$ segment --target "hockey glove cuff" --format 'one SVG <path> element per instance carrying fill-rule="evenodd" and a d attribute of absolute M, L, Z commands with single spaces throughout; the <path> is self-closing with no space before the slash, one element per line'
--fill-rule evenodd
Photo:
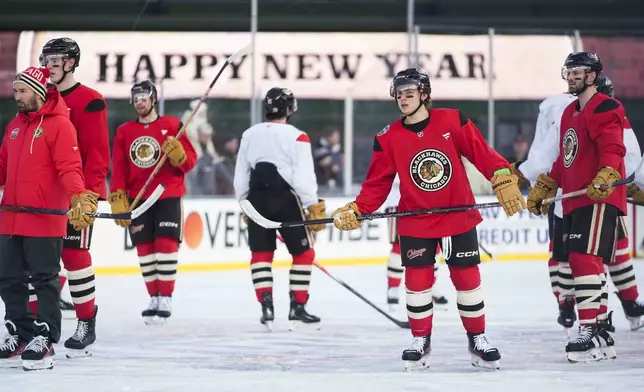
<path fill-rule="evenodd" d="M 129 212 L 130 208 L 130 204 L 126 192 L 120 189 L 108 196 L 108 201 L 110 204 L 112 213 L 116 214 L 125 213 Z M 117 225 L 126 228 L 131 222 L 131 220 L 124 220 L 118 219 L 114 221 Z"/>
<path fill-rule="evenodd" d="M 644 204 L 644 191 L 642 190 L 634 184 L 630 184 L 628 187 L 628 197 L 631 197 L 633 201 L 637 203 Z"/>
<path fill-rule="evenodd" d="M 326 206 L 324 200 L 319 200 L 319 202 L 308 206 L 307 209 L 312 220 L 318 219 L 322 219 L 326 218 Z M 325 226 L 324 224 L 318 224 L 316 225 L 309 225 L 310 229 L 315 232 L 323 230 Z"/>
<path fill-rule="evenodd" d="M 496 193 L 497 198 L 499 202 L 508 216 L 511 216 L 526 208 L 526 203 L 522 195 L 518 186 L 518 180 L 516 176 L 511 174 L 496 174 L 491 180 L 493 189 Z"/>
<path fill-rule="evenodd" d="M 527 207 L 529 211 L 538 216 L 542 214 L 547 214 L 550 208 L 550 204 L 543 204 L 543 200 L 554 197 L 556 194 L 558 187 L 557 183 L 550 177 L 546 174 L 540 174 L 537 179 L 535 185 L 531 189 L 528 195 L 527 202 Z"/>
<path fill-rule="evenodd" d="M 512 163 L 510 167 L 511 174 L 515 175 L 517 177 L 518 181 L 518 186 L 520 187 L 527 183 L 529 184 L 529 182 L 525 176 L 523 175 L 519 169 L 519 166 L 525 161 L 518 161 L 513 163 Z"/>
<path fill-rule="evenodd" d="M 596 176 L 587 189 L 586 193 L 589 198 L 593 200 L 601 200 L 606 198 L 610 196 L 615 189 L 611 187 L 604 189 L 599 188 L 600 185 L 609 185 L 616 181 L 621 179 L 621 175 L 614 169 L 609 167 L 605 167 L 600 169 Z"/>
<path fill-rule="evenodd" d="M 355 202 L 351 202 L 346 205 L 336 210 L 332 215 L 334 219 L 334 225 L 337 229 L 342 230 L 352 230 L 356 229 L 361 225 L 361 221 L 357 220 L 357 216 L 360 216 L 361 214 Z"/>
<path fill-rule="evenodd" d="M 85 192 L 72 196 L 71 204 L 71 208 L 67 215 L 69 223 L 73 226 L 74 230 L 80 231 L 93 223 L 95 218 L 91 215 L 97 211 L 98 205 L 98 194 L 87 190 Z"/>
<path fill-rule="evenodd" d="M 172 166 L 177 167 L 182 165 L 186 161 L 187 157 L 184 149 L 181 143 L 173 136 L 169 136 L 165 141 L 162 147 L 162 150 L 168 157 Z"/>

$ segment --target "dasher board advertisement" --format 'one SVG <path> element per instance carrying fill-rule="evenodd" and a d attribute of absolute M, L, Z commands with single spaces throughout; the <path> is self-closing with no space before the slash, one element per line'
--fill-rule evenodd
<path fill-rule="evenodd" d="M 22 32 L 18 48 L 17 71 L 38 63 L 41 48 L 50 38 L 69 37 L 77 41 L 81 49 L 80 63 L 75 73 L 78 80 L 97 90 L 108 98 L 127 99 L 131 85 L 136 81 L 151 79 L 161 86 L 165 99 L 182 99 L 200 97 L 227 57 L 251 43 L 251 34 L 245 32 Z M 395 73 L 408 67 L 407 35 L 403 33 L 287 33 L 257 32 L 255 51 L 255 81 L 260 94 L 275 86 L 289 87 L 298 98 L 325 99 L 344 99 L 348 94 L 359 100 L 389 100 L 389 85 Z M 567 55 L 573 51 L 573 39 L 568 36 L 497 35 L 493 38 L 493 57 L 490 54 L 490 38 L 486 35 L 461 36 L 453 35 L 420 35 L 418 39 L 419 65 L 430 75 L 433 99 L 487 100 L 489 96 L 490 62 L 493 58 L 493 96 L 499 100 L 530 99 L 539 100 L 561 92 L 566 86 L 561 79 L 560 70 Z M 247 56 L 228 67 L 211 93 L 211 97 L 238 99 L 247 99 L 251 96 L 252 56 Z"/>

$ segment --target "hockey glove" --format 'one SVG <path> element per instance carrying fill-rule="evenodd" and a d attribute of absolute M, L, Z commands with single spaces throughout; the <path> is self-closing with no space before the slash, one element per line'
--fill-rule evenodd
<path fill-rule="evenodd" d="M 334 219 L 334 225 L 337 229 L 342 230 L 353 230 L 359 227 L 362 221 L 357 220 L 357 216 L 361 215 L 355 202 L 351 202 L 346 205 L 336 210 L 332 215 Z"/>
<path fill-rule="evenodd" d="M 518 180 L 516 176 L 512 174 L 506 174 L 500 173 L 493 176 L 491 180 L 492 184 L 492 188 L 496 193 L 497 198 L 499 202 L 508 216 L 511 216 L 526 208 L 526 203 L 522 195 L 518 186 Z"/>
<path fill-rule="evenodd" d="M 129 212 L 130 208 L 130 204 L 126 192 L 120 189 L 108 196 L 108 201 L 110 204 L 112 213 L 116 214 L 125 213 Z M 131 222 L 131 220 L 126 220 L 118 219 L 114 221 L 117 225 L 126 228 Z"/>
<path fill-rule="evenodd" d="M 319 200 L 319 202 L 315 204 L 311 205 L 307 207 L 310 217 L 313 220 L 318 219 L 322 219 L 326 218 L 326 208 L 324 200 Z M 325 226 L 324 224 L 317 224 L 315 225 L 309 225 L 310 229 L 315 232 L 323 230 Z"/>
<path fill-rule="evenodd" d="M 74 230 L 79 231 L 89 226 L 93 223 L 95 218 L 87 214 L 96 213 L 98 205 L 98 194 L 87 190 L 85 192 L 72 196 L 71 204 L 71 208 L 67 215 L 69 223 L 73 226 Z"/>
<path fill-rule="evenodd" d="M 512 163 L 510 168 L 511 174 L 515 175 L 517 177 L 518 181 L 518 186 L 521 187 L 527 182 L 529 186 L 529 182 L 527 179 L 521 172 L 518 167 L 525 161 L 518 161 L 513 163 Z"/>
<path fill-rule="evenodd" d="M 245 225 L 248 226 L 248 218 L 246 214 L 242 213 L 242 219 Z"/>
<path fill-rule="evenodd" d="M 170 135 L 165 141 L 162 147 L 162 150 L 168 157 L 172 166 L 176 167 L 181 166 L 185 162 L 187 157 L 184 149 L 181 143 L 177 139 Z"/>
<path fill-rule="evenodd" d="M 628 188 L 628 197 L 631 197 L 633 201 L 637 203 L 644 204 L 644 191 L 642 190 L 634 184 L 630 184 Z"/>
<path fill-rule="evenodd" d="M 550 208 L 550 204 L 543 204 L 543 200 L 554 197 L 556 194 L 558 187 L 557 183 L 550 177 L 546 174 L 540 174 L 537 179 L 535 185 L 531 189 L 528 195 L 527 204 L 528 210 L 537 216 L 543 214 L 547 214 Z"/>
<path fill-rule="evenodd" d="M 614 190 L 611 186 L 605 189 L 601 189 L 595 186 L 606 184 L 609 185 L 616 181 L 621 179 L 619 172 L 612 168 L 608 167 L 603 167 L 605 168 L 600 169 L 595 178 L 587 188 L 586 193 L 589 198 L 593 200 L 601 200 L 606 198 L 610 196 Z"/>

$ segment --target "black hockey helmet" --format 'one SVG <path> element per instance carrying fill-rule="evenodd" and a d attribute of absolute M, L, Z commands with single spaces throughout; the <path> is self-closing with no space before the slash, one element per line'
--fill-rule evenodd
<path fill-rule="evenodd" d="M 265 115 L 275 118 L 284 117 L 288 117 L 298 110 L 298 106 L 297 101 L 291 90 L 286 88 L 274 87 L 267 92 L 264 101 L 264 109 Z"/>
<path fill-rule="evenodd" d="M 77 42 L 67 37 L 50 39 L 43 47 L 39 59 L 41 66 L 46 66 L 46 60 L 47 56 L 56 55 L 61 55 L 66 58 L 75 60 L 74 67 L 75 68 L 79 65 L 81 53 L 80 48 Z"/>
<path fill-rule="evenodd" d="M 608 77 L 604 76 L 600 76 L 597 80 L 596 84 L 597 90 L 600 93 L 614 98 L 614 87 L 611 80 Z"/>
<path fill-rule="evenodd" d="M 144 80 L 144 81 L 136 83 L 132 87 L 130 91 L 130 104 L 134 103 L 136 96 L 141 95 L 145 95 L 149 97 L 153 105 L 157 103 L 157 90 L 155 85 L 149 80 Z"/>
<path fill-rule="evenodd" d="M 429 96 L 431 93 L 431 85 L 428 74 L 424 71 L 418 68 L 409 68 L 397 73 L 390 84 L 390 96 L 395 99 L 396 95 L 396 91 L 403 86 L 413 86 L 419 89 L 421 94 L 426 94 Z"/>
<path fill-rule="evenodd" d="M 565 78 L 565 70 L 580 67 L 585 68 L 587 72 L 595 72 L 598 78 L 601 73 L 603 69 L 602 63 L 596 52 L 578 52 L 569 54 L 564 63 L 562 70 L 562 78 L 566 79 Z"/>

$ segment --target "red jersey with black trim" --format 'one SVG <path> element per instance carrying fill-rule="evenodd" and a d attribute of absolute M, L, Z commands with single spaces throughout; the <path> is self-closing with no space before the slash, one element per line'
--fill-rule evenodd
<path fill-rule="evenodd" d="M 624 144 L 624 128 L 627 126 L 624 109 L 620 102 L 604 94 L 596 93 L 581 110 L 578 100 L 573 101 L 564 111 L 562 115 L 560 137 L 560 151 L 559 156 L 553 165 L 550 176 L 565 193 L 587 188 L 602 167 L 611 167 L 618 171 L 621 177 L 625 179 L 625 167 L 624 158 L 626 154 L 626 148 Z M 594 201 L 585 195 L 562 200 L 563 213 L 566 215 L 579 208 L 588 205 L 605 203 L 612 204 L 626 214 L 626 186 L 617 186 L 609 197 L 603 200 Z"/>
<path fill-rule="evenodd" d="M 89 190 L 99 194 L 100 199 L 106 200 L 106 179 L 110 163 L 110 157 L 109 136 L 107 116 L 107 103 L 100 93 L 84 85 L 77 83 L 72 87 L 60 93 L 69 110 L 70 120 L 76 129 L 83 167 L 83 173 L 85 180 L 85 187 Z"/>
<path fill-rule="evenodd" d="M 362 214 L 372 213 L 379 209 L 387 198 L 397 173 L 400 180 L 400 192 L 399 211 L 403 211 L 473 205 L 475 200 L 461 157 L 467 158 L 489 180 L 495 171 L 510 167 L 509 163 L 495 151 L 489 147 L 480 132 L 468 118 L 455 109 L 431 109 L 428 124 L 418 133 L 405 128 L 401 121 L 394 122 L 378 133 L 374 141 L 372 160 L 360 193 L 355 201 Z M 422 238 L 441 238 L 465 233 L 478 225 L 483 220 L 477 209 L 469 211 L 398 218 L 398 235 Z"/>
<path fill-rule="evenodd" d="M 134 120 L 123 124 L 117 129 L 113 145 L 112 179 L 110 185 L 110 191 L 124 190 L 130 198 L 134 199 L 148 180 L 163 153 L 161 147 L 168 137 L 177 135 L 182 126 L 180 120 L 171 116 L 160 116 L 153 122 L 144 124 Z M 187 158 L 181 166 L 177 167 L 172 166 L 169 160 L 165 162 L 146 190 L 142 198 L 146 200 L 160 183 L 166 188 L 160 199 L 183 197 L 186 192 L 184 177 L 196 164 L 196 153 L 185 133 L 179 139 L 185 151 Z"/>

